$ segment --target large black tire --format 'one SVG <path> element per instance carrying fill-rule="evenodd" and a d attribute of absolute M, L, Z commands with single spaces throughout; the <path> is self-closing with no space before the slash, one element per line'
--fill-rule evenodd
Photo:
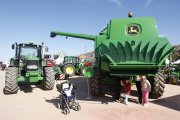
<path fill-rule="evenodd" d="M 156 99 L 162 96 L 164 91 L 165 85 L 165 80 L 163 74 L 162 75 L 159 71 L 154 78 L 154 80 L 153 78 L 151 82 L 150 82 L 152 87 L 151 90 L 150 94 L 150 98 Z"/>
<path fill-rule="evenodd" d="M 5 86 L 3 92 L 4 90 L 4 94 L 13 94 L 17 93 L 19 88 L 18 85 L 17 79 L 18 75 L 18 68 L 16 67 L 9 67 L 6 69 L 5 82 Z"/>
<path fill-rule="evenodd" d="M 90 83 L 91 94 L 95 96 L 101 95 L 101 85 L 99 79 L 100 81 L 100 71 L 96 66 L 94 69 L 94 74 L 91 78 Z"/>
<path fill-rule="evenodd" d="M 66 64 L 63 68 L 64 75 L 65 74 L 69 74 L 69 76 L 71 76 L 75 75 L 75 68 L 73 64 Z"/>
<path fill-rule="evenodd" d="M 44 71 L 45 73 L 44 74 L 44 78 L 45 78 L 43 82 L 44 88 L 47 90 L 52 90 L 54 88 L 55 80 L 55 75 L 53 67 L 45 67 Z"/>

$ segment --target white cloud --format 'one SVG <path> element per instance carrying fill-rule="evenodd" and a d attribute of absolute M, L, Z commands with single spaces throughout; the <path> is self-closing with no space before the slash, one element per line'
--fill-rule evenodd
<path fill-rule="evenodd" d="M 115 3 L 117 6 L 122 8 L 123 7 L 124 7 L 122 3 L 122 0 L 108 0 L 111 2 Z"/>
<path fill-rule="evenodd" d="M 149 7 L 149 6 L 152 2 L 154 0 L 146 0 L 145 8 Z"/>

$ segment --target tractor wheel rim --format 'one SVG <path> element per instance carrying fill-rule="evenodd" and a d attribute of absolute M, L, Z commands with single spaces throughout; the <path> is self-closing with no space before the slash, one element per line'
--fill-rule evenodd
<path fill-rule="evenodd" d="M 68 74 L 72 74 L 73 72 L 73 67 L 72 66 L 68 66 L 66 69 L 66 73 Z"/>

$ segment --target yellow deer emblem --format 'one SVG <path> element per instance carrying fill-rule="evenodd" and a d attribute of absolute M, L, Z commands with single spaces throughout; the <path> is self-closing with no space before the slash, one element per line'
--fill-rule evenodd
<path fill-rule="evenodd" d="M 129 32 L 130 33 L 134 34 L 133 33 L 139 34 L 139 32 L 135 27 L 135 30 L 133 26 L 131 26 Z"/>

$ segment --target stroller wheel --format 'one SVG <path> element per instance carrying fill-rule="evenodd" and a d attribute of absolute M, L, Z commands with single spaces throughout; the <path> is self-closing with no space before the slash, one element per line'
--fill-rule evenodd
<path fill-rule="evenodd" d="M 63 113 L 66 115 L 70 113 L 70 110 L 68 108 L 64 108 Z"/>
<path fill-rule="evenodd" d="M 63 107 L 63 105 L 61 103 L 60 106 L 61 110 Z"/>
<path fill-rule="evenodd" d="M 75 111 L 79 111 L 81 109 L 80 105 L 76 105 L 75 107 Z"/>

